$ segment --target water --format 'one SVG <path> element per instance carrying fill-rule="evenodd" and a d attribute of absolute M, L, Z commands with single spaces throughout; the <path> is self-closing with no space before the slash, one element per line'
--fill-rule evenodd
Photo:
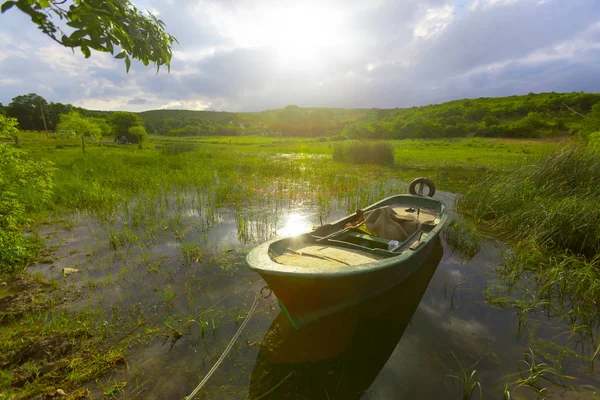
<path fill-rule="evenodd" d="M 537 394 L 527 386 L 515 389 L 525 366 L 523 353 L 532 348 L 537 362 L 544 362 L 575 378 L 566 380 L 550 377 L 551 381 L 569 386 L 600 386 L 597 376 L 587 372 L 590 363 L 578 356 L 578 349 L 568 340 L 570 327 L 560 320 L 534 314 L 519 323 L 515 310 L 489 307 L 483 294 L 486 287 L 498 281 L 495 270 L 502 262 L 497 244 L 485 241 L 479 254 L 466 263 L 451 250 L 442 237 L 428 260 L 410 280 L 364 305 L 318 321 L 299 331 L 292 330 L 279 309 L 274 295 L 262 302 L 235 347 L 201 393 L 200 399 L 272 399 L 317 399 L 462 398 L 461 368 L 475 371 L 484 398 L 501 399 L 506 382 L 515 397 L 536 398 Z M 104 223 L 79 215 L 67 229 L 47 228 L 48 244 L 57 246 L 55 263 L 32 266 L 31 271 L 43 273 L 47 278 L 62 280 L 66 286 L 82 294 L 70 307 L 99 312 L 98 323 L 107 326 L 128 344 L 128 364 L 88 386 L 94 397 L 101 397 L 103 392 L 117 384 L 121 386 L 120 395 L 125 398 L 182 398 L 190 393 L 215 362 L 245 316 L 256 292 L 264 285 L 260 277 L 246 269 L 244 258 L 249 248 L 276 235 L 291 235 L 308 230 L 323 218 L 323 207 L 291 201 L 274 212 L 261 207 L 241 210 L 227 207 L 214 209 L 188 207 L 184 207 L 153 223 L 132 228 L 126 220 Z M 549 393 L 560 396 L 582 397 L 542 379 L 539 383 Z M 340 201 L 329 203 L 328 221 L 344 216 Z M 441 192 L 436 196 L 450 206 L 455 195 Z M 63 267 L 78 268 L 79 272 L 63 278 L 61 272 Z M 108 239 L 111 233 L 122 235 L 116 242 Z"/>

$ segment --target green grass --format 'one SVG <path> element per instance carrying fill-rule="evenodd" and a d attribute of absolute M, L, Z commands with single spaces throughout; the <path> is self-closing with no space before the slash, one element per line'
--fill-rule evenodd
<path fill-rule="evenodd" d="M 394 150 L 395 163 L 402 167 L 436 168 L 457 167 L 468 169 L 483 169 L 504 170 L 513 166 L 517 163 L 548 153 L 557 148 L 566 139 L 562 138 L 552 140 L 534 139 L 502 139 L 460 138 L 458 139 L 438 139 L 434 140 L 416 139 L 411 139 L 388 141 Z M 149 136 L 154 144 L 161 145 L 180 142 L 201 144 L 206 149 L 217 148 L 265 152 L 319 154 L 333 154 L 333 150 L 337 142 L 325 141 L 317 139 L 254 137 L 235 137 L 231 138 L 211 137 L 171 138 L 159 136 Z"/>
<path fill-rule="evenodd" d="M 83 392 L 78 389 L 83 383 L 102 375 L 125 361 L 123 347 L 104 345 L 112 337 L 111 327 L 95 323 L 97 315 L 84 311 L 67 311 L 56 303 L 57 299 L 49 292 L 48 285 L 31 278 L 18 278 L 14 280 L 21 289 L 20 293 L 11 299 L 11 306 L 6 315 L 0 316 L 0 393 L 3 398 L 20 399 L 31 398 L 39 394 L 54 395 L 58 387 L 71 395 Z"/>

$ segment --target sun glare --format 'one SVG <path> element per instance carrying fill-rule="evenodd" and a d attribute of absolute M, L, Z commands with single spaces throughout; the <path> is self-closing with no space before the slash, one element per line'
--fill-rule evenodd
<path fill-rule="evenodd" d="M 311 229 L 312 225 L 307 219 L 307 215 L 296 213 L 292 213 L 287 216 L 285 225 L 281 228 L 277 232 L 279 236 L 295 236 L 308 231 Z"/>
<path fill-rule="evenodd" d="M 280 60 L 286 67 L 309 68 L 319 65 L 330 49 L 343 45 L 345 40 L 342 23 L 343 18 L 342 11 L 334 7 L 315 3 L 300 3 L 292 5 L 280 5 L 274 4 L 266 9 L 261 10 L 256 18 L 249 18 L 246 23 L 237 24 L 233 37 L 243 46 L 263 46 L 272 48 L 277 54 Z"/>

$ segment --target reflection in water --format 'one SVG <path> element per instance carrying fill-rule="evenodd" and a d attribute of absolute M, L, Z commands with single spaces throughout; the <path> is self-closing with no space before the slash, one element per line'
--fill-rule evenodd
<path fill-rule="evenodd" d="M 249 399 L 281 399 L 359 399 L 371 385 L 396 347 L 411 319 L 442 257 L 443 249 L 438 240 L 429 257 L 414 275 L 387 292 L 357 307 L 319 320 L 300 330 L 293 330 L 282 312 L 277 316 L 265 336 L 252 373 Z"/>
<path fill-rule="evenodd" d="M 293 213 L 288 214 L 286 220 L 285 225 L 277 231 L 278 236 L 282 237 L 295 236 L 310 231 L 313 225 L 308 221 L 308 215 L 306 214 L 295 212 L 291 212 Z"/>

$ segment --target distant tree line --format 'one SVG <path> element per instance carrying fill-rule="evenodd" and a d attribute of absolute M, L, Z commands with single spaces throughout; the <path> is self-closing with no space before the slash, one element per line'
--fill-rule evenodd
<path fill-rule="evenodd" d="M 49 102 L 41 96 L 34 93 L 28 93 L 30 94 L 15 96 L 8 105 L 4 106 L 0 103 L 0 114 L 17 119 L 20 130 L 34 130 L 41 131 L 46 129 L 54 131 L 59 122 L 59 116 L 73 111 L 77 112 L 85 117 L 93 117 L 98 118 L 106 116 L 107 112 L 93 111 L 67 104 Z M 46 124 L 44 126 L 44 119 Z"/>
<path fill-rule="evenodd" d="M 21 130 L 43 130 L 45 119 L 48 130 L 56 130 L 61 120 L 61 115 L 70 115 L 79 122 L 74 124 L 82 127 L 77 134 L 87 134 L 99 131 L 89 123 L 97 124 L 102 136 L 112 136 L 117 140 L 126 139 L 130 142 L 139 143 L 148 133 L 169 136 L 226 136 L 259 135 L 291 137 L 329 137 L 359 139 L 445 138 L 452 137 L 539 137 L 566 134 L 590 135 L 590 124 L 583 115 L 592 114 L 594 105 L 600 103 L 600 94 L 579 92 L 571 93 L 552 93 L 493 98 L 464 99 L 433 105 L 400 109 L 359 109 L 305 108 L 293 105 L 280 109 L 248 113 L 181 110 L 156 110 L 137 113 L 92 111 L 66 104 L 48 102 L 40 96 L 33 93 L 16 97 L 4 108 L 0 103 L 0 113 L 17 119 Z M 595 109 L 600 116 L 600 105 Z M 83 118 L 78 120 L 73 111 Z"/>
<path fill-rule="evenodd" d="M 116 112 L 94 111 L 67 104 L 48 102 L 41 96 L 34 93 L 17 96 L 6 106 L 0 105 L 0 115 L 15 119 L 20 130 L 50 131 L 75 136 L 91 137 L 96 139 L 113 136 L 117 140 L 124 140 L 130 143 L 142 143 L 147 134 L 144 122 L 137 114 L 129 112 Z"/>

